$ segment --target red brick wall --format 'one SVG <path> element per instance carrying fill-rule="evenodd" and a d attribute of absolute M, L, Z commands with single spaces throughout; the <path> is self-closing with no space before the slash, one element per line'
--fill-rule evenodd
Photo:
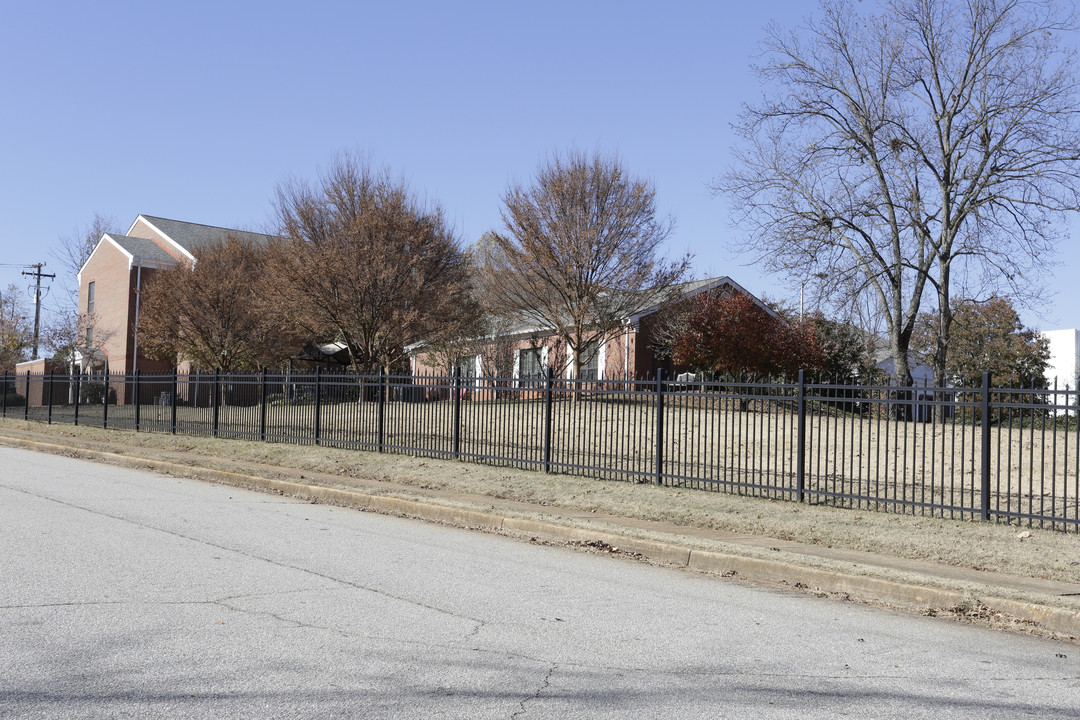
<path fill-rule="evenodd" d="M 44 407 L 48 402 L 47 388 L 51 387 L 52 400 L 53 404 L 65 404 L 68 400 L 68 369 L 66 365 L 55 362 L 47 357 L 21 363 L 16 366 L 15 392 L 24 397 L 29 407 Z M 44 379 L 51 372 L 57 374 L 61 378 L 50 382 Z M 28 388 L 27 372 L 31 377 Z"/>
<path fill-rule="evenodd" d="M 102 243 L 81 271 L 79 294 L 79 313 L 88 313 L 87 303 L 89 282 L 95 282 L 95 301 L 94 312 L 97 317 L 95 334 L 98 338 L 109 336 L 103 347 L 111 370 L 115 372 L 125 372 L 129 352 L 130 318 L 133 311 L 132 301 L 134 292 L 132 271 L 128 268 L 129 258 L 116 246 L 107 241 Z"/>
<path fill-rule="evenodd" d="M 95 313 L 98 318 L 94 332 L 98 338 L 109 336 L 103 347 L 111 374 L 130 374 L 136 369 L 145 374 L 171 372 L 172 364 L 148 359 L 139 347 L 137 363 L 135 359 L 136 346 L 135 327 L 138 285 L 145 287 L 158 270 L 151 268 L 142 268 L 140 280 L 138 267 L 128 268 L 129 258 L 112 243 L 105 242 L 82 269 L 80 281 L 79 312 L 87 312 L 89 282 L 95 282 Z M 125 403 L 125 391 L 122 385 L 117 386 L 117 402 Z"/>
<path fill-rule="evenodd" d="M 646 352 L 644 360 L 639 359 L 641 344 L 638 339 L 638 333 L 632 327 L 628 329 L 622 328 L 608 339 L 604 353 L 604 369 L 603 378 L 608 379 L 621 379 L 625 376 L 637 377 L 638 367 L 644 362 L 645 371 L 650 372 L 652 367 L 651 351 Z M 566 374 L 567 351 L 563 349 L 557 350 L 553 349 L 558 343 L 554 337 L 540 337 L 542 338 L 513 340 L 509 344 L 512 352 L 538 347 L 549 347 L 548 361 L 557 375 L 562 376 Z M 440 366 L 432 354 L 421 351 L 413 355 L 413 371 L 415 375 L 450 374 L 450 369 Z M 625 346 L 629 346 L 629 353 L 625 350 Z"/>

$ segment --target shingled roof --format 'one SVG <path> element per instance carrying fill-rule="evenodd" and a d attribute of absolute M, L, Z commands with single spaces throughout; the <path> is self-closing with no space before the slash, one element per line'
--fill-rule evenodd
<path fill-rule="evenodd" d="M 265 234 L 168 219 L 155 216 L 141 215 L 139 217 L 146 221 L 174 242 L 182 247 L 190 253 L 205 246 L 223 243 L 231 238 L 255 245 L 265 245 L 272 241 L 273 237 Z"/>
<path fill-rule="evenodd" d="M 175 263 L 176 259 L 170 255 L 156 243 L 148 239 L 108 233 L 105 235 L 134 258 L 136 262 L 140 264 L 147 262 L 170 264 Z"/>
<path fill-rule="evenodd" d="M 115 233 L 105 233 L 95 247 L 92 257 L 103 242 L 111 242 L 130 257 L 130 264 L 161 268 L 170 267 L 186 256 L 190 259 L 199 249 L 212 245 L 224 243 L 230 239 L 236 239 L 255 246 L 264 246 L 273 241 L 275 237 L 260 233 L 174 220 L 155 216 L 139 215 L 125 234 Z"/>

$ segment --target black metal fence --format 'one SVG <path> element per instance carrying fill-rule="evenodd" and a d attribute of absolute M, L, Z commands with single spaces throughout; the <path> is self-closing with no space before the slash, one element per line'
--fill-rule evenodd
<path fill-rule="evenodd" d="M 1076 390 L 991 387 L 988 374 L 978 388 L 936 388 L 814 381 L 804 374 L 787 382 L 624 380 L 513 379 L 448 376 L 363 376 L 264 372 L 260 374 L 4 376 L 3 416 L 146 431 L 327 446 L 457 459 L 468 461 L 866 509 L 1031 525 L 1080 532 L 1080 433 Z"/>

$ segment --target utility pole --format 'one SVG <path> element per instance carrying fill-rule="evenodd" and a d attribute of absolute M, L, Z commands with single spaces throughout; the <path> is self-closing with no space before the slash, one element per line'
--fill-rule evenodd
<path fill-rule="evenodd" d="M 46 264 L 43 262 L 27 266 L 33 269 L 30 271 L 22 271 L 22 275 L 27 276 L 31 276 L 35 278 L 33 289 L 34 293 L 35 316 L 33 338 L 33 360 L 38 359 L 40 320 L 41 292 L 41 282 L 42 278 L 55 278 L 56 274 L 46 274 L 41 271 Z"/>

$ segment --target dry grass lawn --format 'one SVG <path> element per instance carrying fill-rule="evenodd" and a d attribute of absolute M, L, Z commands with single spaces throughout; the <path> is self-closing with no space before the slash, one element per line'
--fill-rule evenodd
<path fill-rule="evenodd" d="M 64 442 L 124 454 L 154 453 L 167 456 L 169 460 L 245 472 L 253 462 L 262 466 L 259 473 L 297 481 L 307 472 L 334 476 L 330 483 L 347 488 L 358 478 L 544 504 L 556 512 L 559 507 L 637 518 L 667 521 L 690 527 L 700 527 L 838 548 L 869 551 L 895 557 L 931 561 L 958 567 L 1069 582 L 1080 582 L 1080 535 L 1035 529 L 1027 532 L 1016 526 L 847 509 L 711 492 L 560 475 L 444 460 L 302 445 L 253 442 L 113 430 L 62 424 L 47 425 L 8 418 L 0 420 L 0 430 L 9 434 L 62 437 Z"/>
<path fill-rule="evenodd" d="M 881 413 L 863 418 L 819 406 L 806 423 L 807 487 L 816 501 L 870 508 L 893 502 L 917 513 L 934 513 L 929 504 L 944 506 L 946 516 L 962 517 L 981 508 L 981 426 L 891 421 Z M 796 421 L 790 402 L 752 401 L 744 411 L 731 401 L 717 402 L 707 395 L 670 398 L 664 417 L 665 476 L 686 487 L 716 486 L 746 494 L 789 499 L 795 485 Z M 1080 431 L 1059 429 L 1028 417 L 1024 427 L 990 427 L 990 506 L 996 511 L 1080 520 Z M 620 480 L 650 480 L 655 467 L 656 419 L 653 405 L 605 397 L 554 403 L 551 460 L 559 472 L 590 474 Z M 462 402 L 460 449 L 467 458 L 484 456 L 502 464 L 536 468 L 543 458 L 543 405 L 540 401 Z M 422 448 L 425 455 L 445 456 L 453 450 L 451 401 L 420 403 L 387 403 L 383 437 L 388 448 Z M 376 438 L 375 404 L 371 402 L 324 403 L 318 420 L 324 445 L 375 447 Z M 314 436 L 315 420 L 312 405 L 275 405 L 268 407 L 265 427 L 269 437 Z M 260 427 L 258 406 L 219 408 L 220 437 L 250 437 Z M 209 435 L 211 411 L 205 408 L 178 407 L 177 422 Z M 141 424 L 166 428 L 171 420 L 169 407 L 142 406 Z M 134 426 L 133 406 L 110 406 L 110 423 Z M 82 408 L 84 421 L 100 422 L 101 407 Z M 833 497 L 828 492 L 859 496 L 856 500 Z"/>

